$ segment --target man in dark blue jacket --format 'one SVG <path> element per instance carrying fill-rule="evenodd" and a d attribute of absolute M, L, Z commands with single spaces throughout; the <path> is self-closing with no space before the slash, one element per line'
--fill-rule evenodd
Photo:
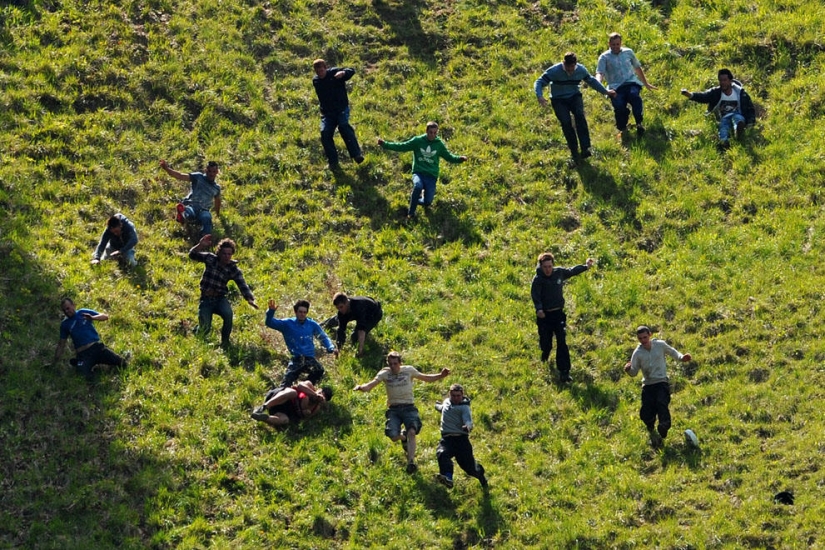
<path fill-rule="evenodd" d="M 731 133 L 735 133 L 736 139 L 741 139 L 747 125 L 753 125 L 756 119 L 755 110 L 752 100 L 741 84 L 733 78 L 732 72 L 728 68 L 719 69 L 718 76 L 719 85 L 702 92 L 690 92 L 685 89 L 681 90 L 682 95 L 693 101 L 707 105 L 708 113 L 715 113 L 719 119 L 719 134 L 720 146 L 724 149 L 729 148 Z"/>
<path fill-rule="evenodd" d="M 339 165 L 338 155 L 333 138 L 337 126 L 351 158 L 360 164 L 364 159 L 354 129 L 349 122 L 349 106 L 346 83 L 355 73 L 354 69 L 333 67 L 329 69 L 324 59 L 316 59 L 313 63 L 313 67 L 316 74 L 312 81 L 320 104 L 321 118 L 321 141 L 331 169 L 336 169 Z"/>
<path fill-rule="evenodd" d="M 557 347 L 556 356 L 556 366 L 559 373 L 560 382 L 565 383 L 572 381 L 569 373 L 571 366 L 569 351 L 566 341 L 566 315 L 564 311 L 564 300 L 562 291 L 565 280 L 585 271 L 595 263 L 594 258 L 588 258 L 585 265 L 578 265 L 572 268 L 554 267 L 554 255 L 549 252 L 545 252 L 538 256 L 538 263 L 531 287 L 531 297 L 535 307 L 541 352 L 541 362 L 548 361 L 552 347 L 552 338 L 555 334 Z"/>

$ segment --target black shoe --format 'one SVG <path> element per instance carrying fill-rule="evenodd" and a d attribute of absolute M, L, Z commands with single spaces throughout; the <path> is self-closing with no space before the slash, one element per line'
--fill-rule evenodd
<path fill-rule="evenodd" d="M 454 487 L 454 483 L 452 479 L 443 474 L 438 474 L 436 477 L 437 481 L 449 489 L 451 489 Z"/>
<path fill-rule="evenodd" d="M 482 487 L 486 490 L 488 487 L 488 482 L 486 478 L 484 468 L 481 464 L 477 464 L 477 477 Z"/>
<path fill-rule="evenodd" d="M 364 158 L 363 156 L 357 156 L 359 157 L 355 157 L 354 160 L 357 164 L 359 164 L 363 163 L 365 159 Z"/>
<path fill-rule="evenodd" d="M 549 352 L 542 352 L 541 357 L 541 362 L 543 363 L 548 361 L 549 357 Z"/>
<path fill-rule="evenodd" d="M 735 126 L 735 132 L 736 138 L 737 140 L 741 140 L 744 135 L 745 127 L 746 126 L 744 121 L 739 121 Z"/>
<path fill-rule="evenodd" d="M 409 462 L 406 467 L 406 473 L 411 474 L 415 474 L 418 470 L 418 469 L 417 465 L 413 462 Z"/>
<path fill-rule="evenodd" d="M 326 330 L 337 328 L 339 325 L 338 317 L 336 315 L 327 319 L 321 323 L 322 328 Z"/>
<path fill-rule="evenodd" d="M 643 137 L 645 133 L 645 129 L 642 124 L 637 123 L 636 125 L 637 135 L 639 138 Z"/>
<path fill-rule="evenodd" d="M 562 383 L 568 383 L 572 382 L 572 379 L 569 373 L 569 371 L 560 371 L 559 374 L 559 382 Z"/>
<path fill-rule="evenodd" d="M 592 156 L 592 152 L 589 148 L 587 149 L 582 151 L 580 157 L 578 158 L 582 159 L 586 159 Z"/>

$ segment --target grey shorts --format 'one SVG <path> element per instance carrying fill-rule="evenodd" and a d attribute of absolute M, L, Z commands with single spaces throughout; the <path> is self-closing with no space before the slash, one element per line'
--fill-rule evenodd
<path fill-rule="evenodd" d="M 414 429 L 416 433 L 420 433 L 422 427 L 422 423 L 417 408 L 413 405 L 402 405 L 388 408 L 386 412 L 385 435 L 390 438 L 399 437 L 402 423 L 407 430 Z"/>

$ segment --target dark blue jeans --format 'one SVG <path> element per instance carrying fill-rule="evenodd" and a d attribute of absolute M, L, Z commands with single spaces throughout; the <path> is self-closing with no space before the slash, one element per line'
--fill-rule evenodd
<path fill-rule="evenodd" d="M 201 236 L 212 233 L 213 227 L 211 212 L 208 210 L 201 210 L 196 213 L 195 208 L 191 205 L 186 205 L 184 212 L 184 216 L 187 221 L 196 222 L 202 226 L 201 231 Z"/>
<path fill-rule="evenodd" d="M 473 449 L 468 436 L 459 435 L 455 436 L 442 437 L 437 448 L 437 459 L 440 474 L 445 475 L 451 478 L 454 470 L 453 465 L 452 458 L 455 458 L 457 463 L 462 470 L 472 477 L 480 478 L 480 472 L 473 454 Z"/>
<path fill-rule="evenodd" d="M 212 324 L 212 316 L 216 314 L 221 317 L 223 321 L 223 325 L 221 329 L 221 344 L 229 344 L 229 340 L 233 326 L 233 312 L 230 303 L 226 297 L 201 297 L 199 304 L 198 315 L 198 334 L 205 336 L 211 332 Z"/>
<path fill-rule="evenodd" d="M 334 143 L 333 136 L 337 127 L 343 139 L 351 158 L 354 159 L 361 157 L 362 153 L 353 127 L 349 123 L 349 107 L 336 115 L 326 115 L 322 114 L 320 127 L 321 135 L 321 140 L 324 151 L 330 165 L 337 165 L 339 162 L 338 153 Z"/>
<path fill-rule="evenodd" d="M 642 124 L 643 120 L 643 103 L 640 93 L 642 88 L 637 84 L 625 84 L 616 89 L 617 96 L 611 99 L 614 111 L 616 126 L 620 131 L 624 131 L 628 125 L 630 111 L 627 106 L 630 104 L 636 124 Z"/>
<path fill-rule="evenodd" d="M 551 104 L 555 114 L 561 125 L 567 144 L 572 156 L 575 158 L 579 156 L 578 150 L 579 144 L 581 147 L 581 151 L 584 152 L 590 148 L 591 144 L 587 122 L 585 117 L 582 96 L 580 93 L 570 98 L 556 99 L 558 98 L 551 98 Z"/>
<path fill-rule="evenodd" d="M 95 365 L 102 364 L 120 367 L 125 366 L 125 360 L 120 356 L 101 343 L 96 343 L 89 348 L 77 354 L 76 361 L 76 370 L 88 380 L 92 379 L 93 374 L 92 369 Z"/>

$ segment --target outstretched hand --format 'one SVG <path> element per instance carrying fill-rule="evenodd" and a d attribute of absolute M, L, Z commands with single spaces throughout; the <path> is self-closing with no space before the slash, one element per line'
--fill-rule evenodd
<path fill-rule="evenodd" d="M 278 309 L 278 306 L 273 299 L 269 299 L 271 300 L 268 300 L 268 309 L 272 310 L 274 311 Z"/>
<path fill-rule="evenodd" d="M 687 353 L 685 353 L 682 358 L 682 362 L 688 362 L 692 360 L 692 358 L 691 354 Z"/>

